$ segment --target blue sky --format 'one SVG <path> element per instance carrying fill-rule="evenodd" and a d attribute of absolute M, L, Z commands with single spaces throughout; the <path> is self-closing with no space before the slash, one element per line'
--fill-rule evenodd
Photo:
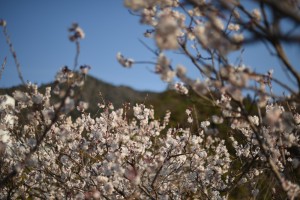
<path fill-rule="evenodd" d="M 79 59 L 79 65 L 86 64 L 92 66 L 90 74 L 104 81 L 117 85 L 126 85 L 138 90 L 142 90 L 163 91 L 167 86 L 156 74 L 152 73 L 153 66 L 149 65 L 139 65 L 135 66 L 131 69 L 125 69 L 120 66 L 116 60 L 116 54 L 120 51 L 126 56 L 133 58 L 140 61 L 154 61 L 154 55 L 145 48 L 139 41 L 140 38 L 151 46 L 154 42 L 142 36 L 147 27 L 139 24 L 139 18 L 130 14 L 126 8 L 124 8 L 122 0 L 101 1 L 97 0 L 63 0 L 65 1 L 53 0 L 49 1 L 43 0 L 28 0 L 24 1 L 10 0 L 0 0 L 0 18 L 5 19 L 8 25 L 8 30 L 21 64 L 23 76 L 26 80 L 39 84 L 53 81 L 56 73 L 64 64 L 73 67 L 75 52 L 75 44 L 68 40 L 68 34 L 67 30 L 73 22 L 78 22 L 86 34 L 86 38 L 81 41 L 81 51 Z M 276 77 L 289 82 L 282 70 L 278 61 L 267 52 L 264 46 L 255 45 L 254 47 L 246 48 L 243 57 L 245 64 L 252 67 L 256 71 L 264 73 L 270 68 L 274 69 Z M 0 38 L 0 64 L 7 55 L 7 64 L 0 80 L 0 87 L 9 87 L 21 83 L 18 77 L 12 57 L 9 52 L 9 49 L 5 43 L 5 39 L 1 33 Z M 176 57 L 172 57 L 172 65 L 182 64 L 186 65 L 190 74 L 195 77 L 200 76 L 189 61 L 185 60 L 182 55 L 176 55 Z M 293 63 L 298 63 L 299 48 L 293 47 L 289 47 L 289 51 L 290 57 Z M 236 54 L 231 57 L 234 62 Z M 283 92 L 276 87 L 277 92 Z"/>

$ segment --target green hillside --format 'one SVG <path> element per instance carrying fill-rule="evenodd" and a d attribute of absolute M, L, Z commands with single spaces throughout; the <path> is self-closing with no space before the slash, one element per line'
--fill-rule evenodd
<path fill-rule="evenodd" d="M 186 119 L 185 110 L 189 108 L 197 110 L 197 114 L 198 120 L 204 120 L 211 116 L 212 111 L 215 111 L 211 104 L 200 99 L 194 94 L 190 93 L 188 97 L 179 94 L 172 90 L 167 90 L 163 92 L 159 93 L 148 91 L 138 91 L 126 86 L 116 86 L 102 81 L 92 76 L 87 76 L 84 85 L 76 89 L 76 96 L 78 99 L 89 103 L 89 108 L 87 111 L 91 113 L 92 115 L 97 113 L 98 110 L 97 103 L 103 103 L 103 99 L 107 103 L 112 103 L 115 108 L 121 108 L 125 104 L 135 105 L 137 103 L 142 103 L 148 106 L 153 106 L 155 109 L 155 114 L 157 118 L 162 118 L 167 110 L 171 111 L 171 125 L 175 126 L 179 125 L 175 123 L 186 124 Z M 25 87 L 19 86 L 8 88 L 4 88 L 0 89 L 0 95 L 6 94 L 11 95 L 16 90 L 24 90 Z M 43 93 L 46 87 L 50 86 L 54 89 L 54 84 L 52 83 L 40 85 L 39 91 Z M 53 94 L 53 101 L 58 101 L 58 97 Z"/>

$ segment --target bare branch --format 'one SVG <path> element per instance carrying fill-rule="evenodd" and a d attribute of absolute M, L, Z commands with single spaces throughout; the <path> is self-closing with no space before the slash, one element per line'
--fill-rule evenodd
<path fill-rule="evenodd" d="M 0 79 L 1 81 L 2 74 L 4 71 L 7 60 L 7 57 L 5 57 L 3 62 L 1 66 L 0 73 Z"/>
<path fill-rule="evenodd" d="M 19 78 L 24 86 L 26 83 L 23 77 L 21 70 L 21 66 L 17 57 L 16 51 L 15 51 L 12 43 L 7 30 L 7 25 L 6 25 L 4 26 L 3 27 L 3 33 L 6 39 L 6 43 L 8 44 L 10 51 L 14 59 L 17 70 L 19 77 Z"/>

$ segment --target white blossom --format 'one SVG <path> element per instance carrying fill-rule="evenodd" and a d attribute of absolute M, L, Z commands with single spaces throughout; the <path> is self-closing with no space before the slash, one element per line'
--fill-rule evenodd
<path fill-rule="evenodd" d="M 117 59 L 118 61 L 123 67 L 128 68 L 132 67 L 132 66 L 134 62 L 134 60 L 130 58 L 125 58 L 119 51 L 117 54 Z"/>
<path fill-rule="evenodd" d="M 260 21 L 261 19 L 261 14 L 259 10 L 259 8 L 258 10 L 257 8 L 253 10 L 251 14 L 252 14 L 252 16 L 256 21 Z"/>

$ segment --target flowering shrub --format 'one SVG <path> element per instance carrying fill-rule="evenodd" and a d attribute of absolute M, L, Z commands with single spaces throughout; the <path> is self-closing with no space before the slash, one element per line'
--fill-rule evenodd
<path fill-rule="evenodd" d="M 30 114 L 35 118 L 25 125 L 15 125 L 15 129 L 10 129 L 9 139 L 3 142 L 5 146 L 2 169 L 3 175 L 8 174 L 14 167 L 19 175 L 7 186 L 7 190 L 3 190 L 2 198 L 9 196 L 15 198 L 21 195 L 44 198 L 61 198 L 68 197 L 85 198 L 92 197 L 123 198 L 133 196 L 141 198 L 157 198 L 161 199 L 181 195 L 200 197 L 204 195 L 219 197 L 219 190 L 226 188 L 227 175 L 230 165 L 231 159 L 224 142 L 212 137 L 205 137 L 203 130 L 196 134 L 192 134 L 189 128 L 167 129 L 170 113 L 166 113 L 165 118 L 161 121 L 154 119 L 154 110 L 147 108 L 142 104 L 133 107 L 134 118 L 129 121 L 125 117 L 123 109 L 114 110 L 105 105 L 99 105 L 103 110 L 99 117 L 91 118 L 89 114 L 85 113 L 74 121 L 69 117 L 61 116 L 49 129 L 43 143 L 38 146 L 39 150 L 33 151 L 39 141 L 39 133 L 43 133 L 51 122 L 46 120 L 50 109 L 44 103 L 40 105 L 45 109 Z M 20 112 L 25 109 L 31 109 L 35 104 L 30 94 L 22 93 L 27 99 L 20 99 L 14 112 Z M 39 94 L 45 103 L 49 99 L 47 95 Z M 193 187 L 199 183 L 203 183 L 203 187 Z M 15 185 L 19 186 L 14 190 Z"/>
<path fill-rule="evenodd" d="M 244 184 L 251 192 L 247 194 L 256 197 L 269 191 L 261 191 L 260 183 L 264 174 L 269 174 L 270 180 L 276 180 L 272 186 L 273 193 L 285 194 L 292 199 L 299 196 L 299 108 L 300 74 L 296 67 L 291 64 L 284 49 L 284 43 L 294 42 L 298 43 L 299 34 L 292 31 L 292 24 L 299 24 L 299 1 L 287 1 L 283 2 L 267 1 L 256 1 L 250 2 L 258 7 L 248 11 L 250 3 L 241 1 L 205 1 L 187 0 L 183 1 L 173 0 L 163 1 L 155 0 L 151 1 L 125 0 L 124 5 L 140 18 L 140 22 L 148 26 L 144 37 L 153 38 L 158 49 L 152 49 L 148 46 L 157 57 L 155 72 L 160 75 L 162 80 L 171 84 L 173 89 L 182 94 L 189 94 L 188 90 L 193 90 L 199 97 L 204 99 L 220 109 L 221 115 L 213 115 L 208 122 L 195 122 L 200 124 L 198 132 L 202 131 L 214 139 L 221 138 L 225 139 L 225 146 L 230 154 L 230 167 L 237 167 L 237 169 L 229 172 L 222 176 L 222 180 L 227 184 L 223 189 L 213 186 L 221 194 L 222 198 L 233 197 L 232 190 L 237 189 Z M 275 54 L 298 86 L 296 90 L 273 76 L 273 70 L 269 70 L 266 74 L 258 74 L 242 63 L 235 65 L 231 64 L 228 55 L 235 51 L 241 51 L 249 45 L 259 41 L 264 41 L 271 53 L 275 52 Z M 173 66 L 170 59 L 165 55 L 170 55 L 170 50 L 184 55 L 198 71 L 202 78 L 194 80 L 188 76 L 186 67 L 182 65 Z M 273 83 L 277 84 L 289 93 L 289 97 L 276 96 L 273 92 Z M 251 103 L 243 96 L 243 91 L 249 91 L 255 95 Z M 216 124 L 223 124 L 228 126 L 228 130 L 220 129 Z M 146 62 L 130 60 L 132 65 Z M 188 122 L 193 123 L 188 111 Z M 216 198 L 210 194 L 205 198 Z M 285 23 L 284 19 L 288 19 L 290 24 Z M 206 148 L 207 153 L 212 153 Z M 198 183 L 203 187 L 204 183 Z M 180 79 L 181 83 L 175 82 Z"/>
<path fill-rule="evenodd" d="M 70 40 L 76 44 L 77 51 L 73 71 L 65 66 L 57 74 L 54 88 L 47 87 L 45 93 L 40 93 L 36 85 L 28 83 L 24 91 L 16 90 L 11 98 L 5 95 L 0 98 L 0 112 L 1 116 L 0 133 L 0 199 L 14 199 L 18 198 L 31 199 L 169 199 L 216 199 L 260 197 L 269 192 L 269 199 L 276 194 L 286 198 L 294 199 L 300 196 L 299 179 L 299 134 L 300 124 L 299 103 L 300 75 L 288 61 L 280 42 L 293 40 L 293 36 L 289 37 L 275 28 L 281 19 L 278 13 L 299 23 L 299 15 L 286 10 L 294 11 L 293 1 L 280 2 L 268 1 L 260 1 L 260 8 L 250 12 L 238 1 L 201 1 L 153 0 L 149 1 L 125 0 L 125 6 L 140 14 L 141 22 L 154 28 L 146 31 L 145 36 L 155 39 L 158 51 L 153 51 L 158 58 L 153 67 L 162 80 L 173 84 L 175 76 L 182 82 L 176 82 L 172 87 L 183 95 L 189 95 L 191 90 L 218 108 L 220 112 L 203 121 L 197 119 L 198 108 L 187 109 L 185 113 L 188 126 L 169 127 L 171 113 L 167 111 L 163 119 L 154 118 L 154 108 L 139 103 L 132 107 L 133 117 L 128 117 L 128 109 L 123 108 L 115 109 L 112 104 L 98 103 L 99 113 L 94 117 L 85 111 L 89 103 L 78 101 L 74 88 L 83 85 L 90 66 L 86 65 L 80 67 L 80 71 L 76 71 L 80 42 L 86 36 L 77 23 L 70 28 Z M 278 57 L 299 85 L 298 92 L 273 77 L 271 70 L 265 75 L 256 73 L 243 65 L 235 66 L 229 63 L 227 56 L 230 52 L 238 50 L 250 40 L 265 39 L 274 47 Z M 187 56 L 206 80 L 194 80 L 187 75 L 185 66 L 180 65 L 174 68 L 164 51 L 177 49 Z M 267 86 L 271 89 L 274 81 L 291 93 L 289 97 L 278 97 L 267 91 Z M 127 69 L 140 62 L 117 53 L 117 60 Z M 252 90 L 257 97 L 250 106 L 243 94 L 244 89 Z M 81 114 L 76 119 L 68 113 L 75 109 Z M 57 95 L 61 101 L 53 103 L 51 95 Z M 4 28 L 6 37 L 6 23 L 1 19 L 0 24 Z M 271 185 L 269 189 L 263 188 L 264 181 Z M 271 20 L 269 12 L 276 14 L 277 18 Z M 207 53 L 208 57 L 202 57 L 202 51 Z M 236 194 L 242 190 L 246 191 L 242 194 Z M 12 43 L 7 38 L 10 48 Z"/>

